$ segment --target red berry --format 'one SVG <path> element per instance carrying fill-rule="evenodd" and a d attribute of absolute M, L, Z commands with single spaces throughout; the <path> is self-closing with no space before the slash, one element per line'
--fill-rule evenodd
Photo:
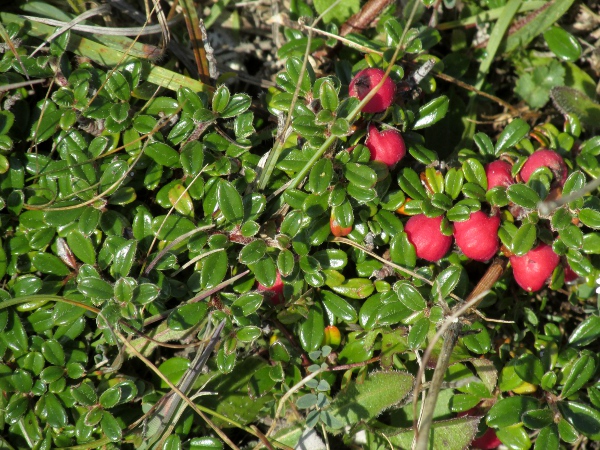
<path fill-rule="evenodd" d="M 500 225 L 500 218 L 496 216 L 489 217 L 480 210 L 471 214 L 468 220 L 454 223 L 454 236 L 457 245 L 467 257 L 477 261 L 486 261 L 493 257 L 497 252 L 499 248 L 498 229 Z"/>
<path fill-rule="evenodd" d="M 533 153 L 527 160 L 521 169 L 520 174 L 524 181 L 527 182 L 535 170 L 541 167 L 548 167 L 554 175 L 555 181 L 559 186 L 563 186 L 567 178 L 568 170 L 563 158 L 557 153 L 551 150 L 546 149 L 542 149 Z"/>
<path fill-rule="evenodd" d="M 473 449 L 488 450 L 496 449 L 502 442 L 498 439 L 494 430 L 489 427 L 482 436 L 473 440 L 469 448 Z M 467 411 L 463 412 L 457 414 L 458 417 L 469 416 L 481 416 L 482 414 L 477 406 Z"/>
<path fill-rule="evenodd" d="M 360 100 L 364 99 L 372 89 L 380 83 L 385 73 L 383 70 L 376 68 L 367 68 L 357 73 L 350 83 L 349 88 L 349 92 L 350 96 L 358 98 Z M 366 105 L 361 110 L 366 113 L 376 113 L 384 111 L 392 104 L 395 95 L 396 87 L 393 81 L 388 77 L 380 88 Z"/>
<path fill-rule="evenodd" d="M 567 283 L 573 282 L 579 278 L 578 274 L 574 272 L 568 263 L 564 263 L 564 281 Z"/>
<path fill-rule="evenodd" d="M 452 236 L 447 236 L 441 233 L 440 228 L 443 217 L 439 216 L 434 218 L 430 218 L 422 214 L 411 217 L 405 225 L 405 232 L 407 233 L 408 239 L 414 246 L 418 257 L 432 262 L 440 260 L 448 251 L 452 244 Z"/>
<path fill-rule="evenodd" d="M 330 219 L 330 229 L 332 234 L 337 237 L 341 237 L 346 236 L 352 231 L 352 227 L 342 227 L 334 217 L 335 216 L 331 216 Z"/>
<path fill-rule="evenodd" d="M 537 247 L 531 250 L 523 256 L 511 256 L 510 261 L 513 268 L 514 277 L 517 283 L 524 289 L 530 292 L 540 290 L 559 263 L 559 256 L 553 251 L 551 247 L 544 243 L 540 243 Z"/>
<path fill-rule="evenodd" d="M 274 305 L 280 304 L 284 302 L 284 295 L 283 293 L 284 289 L 284 285 L 280 274 L 278 270 L 276 279 L 274 284 L 270 287 L 265 286 L 258 282 L 257 283 L 257 289 L 262 292 L 265 292 L 266 296 L 270 299 L 271 303 Z"/>
<path fill-rule="evenodd" d="M 495 431 L 489 427 L 484 434 L 480 437 L 472 441 L 470 448 L 475 449 L 486 450 L 490 450 L 495 449 L 500 446 L 501 442 L 497 437 Z"/>
<path fill-rule="evenodd" d="M 511 166 L 507 161 L 498 160 L 493 162 L 486 165 L 485 168 L 488 184 L 488 190 L 493 188 L 499 186 L 507 187 L 514 183 L 514 181 L 511 172 Z"/>
<path fill-rule="evenodd" d="M 379 132 L 375 126 L 370 125 L 368 129 L 368 135 L 365 144 L 370 152 L 371 160 L 383 162 L 389 167 L 393 166 L 401 160 L 406 155 L 406 146 L 402 137 L 396 130 L 390 129 Z"/>

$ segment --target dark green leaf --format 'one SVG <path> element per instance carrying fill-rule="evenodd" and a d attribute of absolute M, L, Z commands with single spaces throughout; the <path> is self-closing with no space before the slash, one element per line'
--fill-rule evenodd
<path fill-rule="evenodd" d="M 530 127 L 523 119 L 517 118 L 504 128 L 497 141 L 495 153 L 499 154 L 514 146 L 529 133 Z"/>

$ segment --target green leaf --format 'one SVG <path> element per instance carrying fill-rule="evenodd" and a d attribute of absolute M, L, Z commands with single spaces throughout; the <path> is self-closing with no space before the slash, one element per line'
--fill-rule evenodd
<path fill-rule="evenodd" d="M 478 184 L 478 185 L 487 190 L 488 185 L 484 167 L 477 159 L 473 158 L 469 158 L 463 163 L 462 167 L 465 179 L 469 182 Z"/>
<path fill-rule="evenodd" d="M 115 418 L 108 411 L 104 411 L 102 416 L 101 423 L 101 427 L 102 431 L 107 438 L 111 441 L 116 442 L 121 440 L 122 434 L 122 430 L 119 424 Z"/>
<path fill-rule="evenodd" d="M 400 301 L 408 308 L 413 311 L 423 311 L 427 307 L 427 303 L 421 294 L 414 286 L 409 283 L 405 282 L 397 282 L 394 288 Z"/>
<path fill-rule="evenodd" d="M 516 396 L 514 397 L 504 398 L 499 401 L 489 410 L 486 421 L 489 426 L 497 428 L 502 428 L 521 423 L 521 416 L 527 411 L 540 408 L 538 400 L 532 397 L 524 396 Z"/>
<path fill-rule="evenodd" d="M 600 121 L 600 105 L 593 100 L 581 91 L 565 86 L 557 86 L 551 90 L 550 95 L 556 108 L 563 114 L 572 114 L 578 117 L 583 127 L 592 131 L 598 128 Z"/>
<path fill-rule="evenodd" d="M 485 354 L 489 352 L 491 348 L 491 339 L 487 330 L 485 326 L 480 322 L 476 322 L 467 329 L 474 330 L 479 330 L 479 332 L 475 334 L 470 334 L 463 337 L 463 341 L 467 348 L 471 351 L 477 354 Z"/>
<path fill-rule="evenodd" d="M 421 347 L 424 343 L 429 331 L 431 323 L 428 317 L 422 317 L 413 324 L 410 329 L 408 336 L 408 344 L 411 349 L 416 349 Z"/>
<path fill-rule="evenodd" d="M 217 89 L 213 95 L 212 102 L 212 108 L 213 112 L 218 113 L 222 113 L 226 109 L 230 99 L 230 94 L 229 89 L 224 85 L 220 85 Z"/>
<path fill-rule="evenodd" d="M 436 278 L 432 287 L 431 296 L 436 302 L 439 298 L 443 299 L 450 295 L 457 285 L 460 279 L 461 272 L 461 268 L 456 266 L 452 265 L 441 272 Z"/>
<path fill-rule="evenodd" d="M 335 112 L 339 104 L 338 94 L 333 84 L 330 80 L 326 79 L 326 80 L 322 82 L 319 88 L 319 98 L 321 102 L 323 109 Z"/>
<path fill-rule="evenodd" d="M 514 146 L 529 133 L 530 127 L 524 119 L 517 118 L 504 128 L 498 139 L 495 152 L 499 154 Z"/>
<path fill-rule="evenodd" d="M 416 120 L 412 128 L 415 130 L 428 127 L 436 123 L 445 117 L 449 106 L 449 98 L 445 94 L 432 100 L 426 104 L 420 107 L 418 112 L 416 115 Z"/>
<path fill-rule="evenodd" d="M 477 434 L 480 417 L 462 417 L 457 419 L 453 419 L 434 422 L 431 427 L 431 433 L 429 439 L 429 449 L 445 449 L 450 450 L 467 449 Z M 411 429 L 403 429 L 398 433 L 388 437 L 389 441 L 394 448 L 403 449 L 407 449 L 412 448 L 414 437 L 414 431 Z"/>
<path fill-rule="evenodd" d="M 564 85 L 565 71 L 564 67 L 557 60 L 550 60 L 549 64 L 535 67 L 532 72 L 525 72 L 518 78 L 515 88 L 515 93 L 521 98 L 527 102 L 530 107 L 535 108 L 540 108 L 544 106 L 550 98 L 550 90 L 555 87 Z"/>
<path fill-rule="evenodd" d="M 226 180 L 220 179 L 217 189 L 217 197 L 219 206 L 223 214 L 227 220 L 234 223 L 238 223 L 243 220 L 244 214 L 242 199 L 240 195 L 232 184 Z"/>
<path fill-rule="evenodd" d="M 56 256 L 49 253 L 36 252 L 32 259 L 32 262 L 36 269 L 43 273 L 56 275 L 65 277 L 71 273 L 70 269 Z"/>
<path fill-rule="evenodd" d="M 333 165 L 330 159 L 321 159 L 312 168 L 309 176 L 308 187 L 309 190 L 316 194 L 323 194 L 328 189 L 333 177 Z"/>
<path fill-rule="evenodd" d="M 83 294 L 94 299 L 104 300 L 108 300 L 112 298 L 114 292 L 113 288 L 110 284 L 105 281 L 98 278 L 88 277 L 81 280 L 78 285 L 78 290 Z"/>
<path fill-rule="evenodd" d="M 43 355 L 46 360 L 52 364 L 59 366 L 64 365 L 65 361 L 65 354 L 62 346 L 57 340 L 52 339 L 45 341 L 42 345 L 41 350 Z"/>
<path fill-rule="evenodd" d="M 593 440 L 600 440 L 600 411 L 587 405 L 575 402 L 566 402 L 558 402 L 558 407 L 563 416 L 576 430 Z"/>
<path fill-rule="evenodd" d="M 537 230 L 535 225 L 530 223 L 526 223 L 520 227 L 513 237 L 511 248 L 512 252 L 519 256 L 523 255 L 533 248 L 537 235 Z"/>
<path fill-rule="evenodd" d="M 255 263 L 259 260 L 265 255 L 267 248 L 266 244 L 263 240 L 259 239 L 248 244 L 243 247 L 239 254 L 239 261 L 243 264 L 250 264 Z"/>
<path fill-rule="evenodd" d="M 579 211 L 578 216 L 582 223 L 587 226 L 593 229 L 600 229 L 600 212 L 590 208 L 584 208 Z"/>
<path fill-rule="evenodd" d="M 594 359 L 588 355 L 582 355 L 575 363 L 572 368 L 564 383 L 563 389 L 560 397 L 565 398 L 573 394 L 586 384 L 593 375 L 596 367 Z"/>
<path fill-rule="evenodd" d="M 551 51 L 560 59 L 564 61 L 576 61 L 581 56 L 582 48 L 578 40 L 574 36 L 558 26 L 555 26 L 544 32 L 543 36 Z"/>
<path fill-rule="evenodd" d="M 323 22 L 327 24 L 331 22 L 340 25 L 342 24 L 354 14 L 356 14 L 360 9 L 360 4 L 359 0 L 350 0 L 337 3 L 333 0 L 315 0 L 314 5 L 315 9 L 319 15 L 323 13 L 327 10 L 327 12 L 323 17 Z M 334 4 L 336 5 L 328 10 Z"/>
<path fill-rule="evenodd" d="M 600 317 L 593 315 L 591 315 L 578 325 L 569 337 L 569 344 L 578 347 L 586 346 L 600 337 Z"/>
<path fill-rule="evenodd" d="M 324 336 L 324 321 L 322 309 L 319 304 L 314 304 L 310 309 L 307 317 L 300 327 L 299 335 L 298 335 L 300 343 L 303 349 L 308 352 L 314 351 L 319 349 L 322 343 Z"/>
<path fill-rule="evenodd" d="M 383 411 L 397 404 L 411 392 L 414 378 L 410 374 L 403 372 L 377 372 L 369 374 L 362 384 L 352 382 L 346 390 L 339 393 L 333 401 L 329 410 L 330 414 L 342 425 L 336 430 L 328 429 L 333 432 L 338 432 L 340 427 L 351 426 L 361 421 L 367 422 L 376 417 Z M 395 387 L 390 390 L 390 386 Z"/>
<path fill-rule="evenodd" d="M 527 427 L 531 429 L 541 429 L 545 427 L 554 423 L 554 415 L 552 411 L 548 408 L 544 409 L 532 410 L 527 412 L 522 416 L 523 424 Z"/>
<path fill-rule="evenodd" d="M 446 172 L 445 179 L 445 190 L 447 194 L 454 200 L 460 195 L 463 184 L 464 178 L 463 173 L 460 169 L 451 168 Z"/>
<path fill-rule="evenodd" d="M 544 369 L 540 359 L 532 354 L 524 354 L 517 359 L 514 368 L 517 375 L 523 380 L 535 385 L 539 385 L 544 374 Z"/>
<path fill-rule="evenodd" d="M 241 114 L 248 110 L 251 104 L 251 98 L 248 94 L 239 93 L 234 95 L 230 98 L 229 102 L 226 108 L 221 111 L 220 116 L 223 118 L 230 118 Z"/>
<path fill-rule="evenodd" d="M 536 439 L 534 447 L 535 450 L 558 450 L 560 445 L 560 441 L 558 431 L 556 425 L 551 425 L 541 429 Z"/>
<path fill-rule="evenodd" d="M 153 142 L 146 146 L 145 150 L 145 154 L 154 160 L 157 164 L 168 167 L 175 167 L 179 165 L 179 153 L 172 148 L 166 144 L 159 142 Z"/>
<path fill-rule="evenodd" d="M 128 276 L 135 260 L 135 256 L 137 248 L 137 241 L 132 239 L 126 242 L 118 248 L 114 256 L 113 263 L 111 267 L 111 272 L 116 279 Z"/>
<path fill-rule="evenodd" d="M 533 189 L 526 185 L 522 184 L 513 184 L 507 188 L 507 195 L 509 200 L 520 206 L 531 209 L 535 209 L 540 201 L 540 197 Z"/>
<path fill-rule="evenodd" d="M 50 426 L 54 428 L 62 428 L 66 426 L 68 422 L 67 412 L 57 397 L 57 396 L 52 393 L 48 393 L 44 395 L 45 403 L 45 408 L 47 412 L 47 421 Z"/>
<path fill-rule="evenodd" d="M 369 188 L 373 186 L 377 181 L 377 176 L 375 171 L 365 165 L 356 163 L 349 163 L 344 166 L 344 175 L 349 182 L 359 187 L 364 188 Z"/>
<path fill-rule="evenodd" d="M 335 316 L 347 322 L 356 322 L 358 317 L 356 311 L 346 300 L 326 290 L 322 290 L 321 295 L 323 299 L 323 304 L 327 311 L 328 311 Z"/>
<path fill-rule="evenodd" d="M 177 331 L 189 329 L 199 324 L 203 320 L 207 313 L 208 309 L 206 303 L 197 302 L 178 307 L 169 314 L 167 321 L 169 328 Z"/>
<path fill-rule="evenodd" d="M 521 449 L 526 450 L 531 447 L 531 442 L 529 436 L 523 426 L 519 424 L 514 425 L 510 426 L 497 430 L 496 433 L 497 437 L 509 448 L 514 449 Z"/>
<path fill-rule="evenodd" d="M 332 290 L 341 295 L 354 299 L 363 299 L 368 297 L 374 292 L 375 288 L 373 284 L 370 280 L 362 278 L 351 278 L 345 280 L 341 285 L 332 287 Z"/>

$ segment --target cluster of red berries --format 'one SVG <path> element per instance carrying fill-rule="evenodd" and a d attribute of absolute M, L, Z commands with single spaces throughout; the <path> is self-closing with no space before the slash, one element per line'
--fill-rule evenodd
<path fill-rule="evenodd" d="M 461 251 L 471 259 L 484 262 L 495 256 L 500 248 L 498 232 L 501 223 L 499 214 L 495 213 L 490 216 L 482 211 L 478 211 L 471 214 L 467 221 L 453 223 L 453 236 L 444 235 L 440 229 L 443 216 L 431 218 L 422 214 L 411 217 L 404 227 L 409 240 L 414 246 L 418 257 L 434 263 L 442 258 L 450 249 L 454 240 Z M 528 291 L 535 291 L 541 288 L 559 263 L 561 258 L 546 243 L 541 243 L 523 256 L 510 255 L 510 259 L 515 279 L 522 288 Z M 406 154 L 406 146 L 402 137 L 396 130 L 390 129 L 380 131 L 373 125 L 369 125 L 365 144 L 369 149 L 372 160 L 381 161 L 391 167 L 398 163 Z M 552 150 L 540 149 L 530 156 L 519 172 L 520 177 L 524 182 L 528 181 L 535 170 L 541 167 L 548 167 L 554 175 L 556 185 L 562 187 L 568 175 L 567 167 L 561 156 Z M 349 90 L 350 95 L 362 100 L 381 82 L 385 74 L 383 70 L 375 68 L 368 68 L 359 72 L 350 83 Z M 488 183 L 488 190 L 498 186 L 507 187 L 515 182 L 511 172 L 512 166 L 507 161 L 499 160 L 486 165 L 485 169 Z M 371 99 L 363 108 L 363 112 L 374 113 L 385 111 L 392 103 L 395 95 L 395 83 L 388 77 Z M 336 236 L 344 236 L 350 233 L 352 228 L 342 228 L 332 216 L 331 221 L 331 231 Z M 567 282 L 577 277 L 566 264 L 565 271 Z"/>
<path fill-rule="evenodd" d="M 496 255 L 500 247 L 498 232 L 500 225 L 500 218 L 497 213 L 489 216 L 480 210 L 471 214 L 467 221 L 455 222 L 453 226 L 453 237 L 445 235 L 439 230 L 443 217 L 429 218 L 422 214 L 410 218 L 404 227 L 410 241 L 415 247 L 417 256 L 432 262 L 438 261 L 448 252 L 454 239 L 458 247 L 468 258 L 478 261 L 487 261 Z M 522 256 L 511 255 L 510 260 L 516 282 L 524 289 L 531 292 L 541 289 L 560 262 L 560 258 L 548 244 L 541 243 Z M 541 167 L 547 167 L 553 172 L 556 184 L 562 187 L 567 177 L 567 168 L 562 157 L 552 150 L 542 149 L 533 153 L 523 166 L 519 173 L 522 180 L 527 182 L 535 170 Z M 485 165 L 489 189 L 500 186 L 507 187 L 515 182 L 511 172 L 511 164 L 505 161 L 499 160 Z M 571 279 L 575 275 L 566 264 L 565 271 Z"/>

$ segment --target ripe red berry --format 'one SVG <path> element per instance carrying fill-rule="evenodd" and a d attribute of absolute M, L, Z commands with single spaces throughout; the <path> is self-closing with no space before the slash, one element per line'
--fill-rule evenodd
<path fill-rule="evenodd" d="M 399 162 L 406 155 L 406 146 L 402 137 L 396 130 L 390 129 L 379 132 L 375 126 L 370 125 L 368 129 L 368 135 L 365 144 L 370 152 L 371 160 L 383 162 L 390 167 Z"/>
<path fill-rule="evenodd" d="M 489 217 L 480 210 L 471 214 L 468 220 L 454 223 L 454 237 L 457 245 L 467 257 L 477 261 L 486 261 L 493 257 L 497 252 L 499 248 L 498 229 L 500 225 L 500 219 L 497 215 Z"/>
<path fill-rule="evenodd" d="M 258 282 L 257 283 L 257 289 L 262 292 L 265 292 L 265 296 L 268 297 L 272 304 L 275 305 L 280 304 L 284 302 L 284 295 L 283 293 L 284 289 L 284 285 L 280 274 L 278 270 L 276 278 L 274 285 L 270 287 L 265 286 Z"/>
<path fill-rule="evenodd" d="M 567 179 L 568 171 L 567 167 L 562 157 L 557 153 L 551 150 L 546 149 L 542 149 L 533 153 L 527 160 L 521 169 L 520 174 L 524 181 L 527 182 L 535 170 L 541 167 L 548 167 L 554 175 L 556 184 L 562 187 Z"/>
<path fill-rule="evenodd" d="M 448 251 L 452 244 L 452 236 L 447 236 L 441 233 L 440 228 L 443 217 L 439 216 L 434 218 L 430 218 L 422 214 L 411 217 L 405 225 L 405 232 L 407 233 L 408 239 L 414 246 L 418 257 L 432 262 L 440 260 Z"/>
<path fill-rule="evenodd" d="M 494 430 L 489 427 L 484 434 L 478 438 L 472 441 L 470 448 L 475 449 L 486 450 L 490 450 L 495 449 L 501 445 L 501 441 L 498 439 Z"/>
<path fill-rule="evenodd" d="M 349 92 L 350 96 L 358 98 L 360 100 L 364 99 L 370 91 L 374 89 L 381 81 L 385 73 L 383 70 L 376 68 L 367 68 L 357 73 L 350 83 L 349 88 Z M 380 89 L 374 95 L 368 103 L 363 107 L 362 111 L 366 113 L 376 113 L 384 111 L 392 104 L 395 95 L 396 87 L 393 81 L 388 77 L 384 82 Z"/>
<path fill-rule="evenodd" d="M 334 236 L 339 237 L 347 236 L 352 230 L 352 226 L 348 227 L 342 227 L 334 217 L 333 214 L 330 218 L 330 228 L 331 232 Z"/>
<path fill-rule="evenodd" d="M 564 281 L 567 283 L 573 282 L 579 278 L 578 274 L 574 272 L 568 263 L 564 263 Z"/>
<path fill-rule="evenodd" d="M 510 261 L 513 268 L 513 274 L 516 281 L 522 288 L 530 292 L 536 291 L 542 288 L 545 283 L 559 263 L 559 256 L 553 251 L 551 247 L 544 243 L 540 243 L 539 245 L 522 256 L 511 256 Z"/>
<path fill-rule="evenodd" d="M 498 439 L 494 430 L 489 427 L 482 436 L 473 440 L 469 448 L 473 449 L 488 450 L 496 449 L 502 442 Z M 465 412 L 458 413 L 457 417 L 470 416 L 480 416 L 483 414 L 479 411 L 479 407 L 475 407 Z"/>
<path fill-rule="evenodd" d="M 514 181 L 511 172 L 511 166 L 507 161 L 498 160 L 493 162 L 486 165 L 485 168 L 488 184 L 488 190 L 493 188 L 499 186 L 507 187 L 514 183 Z"/>

